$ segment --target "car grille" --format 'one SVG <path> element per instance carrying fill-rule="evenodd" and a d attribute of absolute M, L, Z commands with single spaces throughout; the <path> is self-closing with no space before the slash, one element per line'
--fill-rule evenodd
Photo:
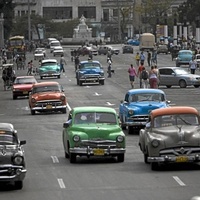
<path fill-rule="evenodd" d="M 37 107 L 46 107 L 48 105 L 57 106 L 61 106 L 62 105 L 62 101 L 58 100 L 50 100 L 52 101 L 49 100 L 47 101 L 38 101 L 36 104 Z"/>
<path fill-rule="evenodd" d="M 0 165 L 0 178 L 4 176 L 12 176 L 16 174 L 16 170 L 18 169 L 22 169 L 22 167 L 20 166 L 6 165 Z"/>
<path fill-rule="evenodd" d="M 160 156 L 175 156 L 188 155 L 200 153 L 200 147 L 176 147 L 168 149 L 160 150 Z"/>
<path fill-rule="evenodd" d="M 140 115 L 138 116 L 132 116 L 128 119 L 131 119 L 135 122 L 146 122 L 147 121 L 149 116 L 147 115 Z"/>
<path fill-rule="evenodd" d="M 97 139 L 95 140 L 83 140 L 80 145 L 82 147 L 88 147 L 88 146 L 92 148 L 96 148 L 107 149 L 108 147 L 115 148 L 116 148 L 116 143 L 115 141 L 105 140 Z"/>
<path fill-rule="evenodd" d="M 99 78 L 101 76 L 98 74 L 86 74 L 85 73 L 84 78 Z"/>

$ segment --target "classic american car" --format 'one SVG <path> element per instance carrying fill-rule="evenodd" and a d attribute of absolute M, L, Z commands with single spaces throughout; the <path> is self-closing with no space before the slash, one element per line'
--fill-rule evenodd
<path fill-rule="evenodd" d="M 64 51 L 62 46 L 58 46 L 54 47 L 53 51 L 53 55 L 54 57 L 58 55 L 59 56 L 64 56 Z"/>
<path fill-rule="evenodd" d="M 34 76 L 17 76 L 15 80 L 12 87 L 13 101 L 15 98 L 16 100 L 18 96 L 21 96 L 26 97 L 24 96 L 29 96 L 29 94 L 31 90 L 33 84 L 37 83 L 37 82 Z"/>
<path fill-rule="evenodd" d="M 85 83 L 97 83 L 103 85 L 105 80 L 104 71 L 102 66 L 100 62 L 98 61 L 88 60 L 90 61 L 81 61 L 79 65 L 79 69 L 76 72 L 77 85 L 81 85 L 80 86 Z"/>
<path fill-rule="evenodd" d="M 26 171 L 25 160 L 25 155 L 24 151 L 23 146 L 27 142 L 25 140 L 21 141 L 20 141 L 18 137 L 17 132 L 12 124 L 8 123 L 0 123 L 0 182 L 9 183 L 14 183 L 15 188 L 19 190 L 23 188 L 23 181 L 26 175 L 27 169 Z"/>
<path fill-rule="evenodd" d="M 29 96 L 29 105 L 31 112 L 32 115 L 35 115 L 35 112 L 48 112 L 61 111 L 62 113 L 66 113 L 66 109 L 67 105 L 66 97 L 64 93 L 64 90 L 60 84 L 56 82 L 40 82 L 42 83 L 37 83 L 33 85 L 31 92 Z"/>
<path fill-rule="evenodd" d="M 119 107 L 119 116 L 121 121 L 121 125 L 122 129 L 126 129 L 127 125 L 128 127 L 128 132 L 129 134 L 134 133 L 138 133 L 139 129 L 140 129 L 145 126 L 148 120 L 149 114 L 152 110 L 169 106 L 170 102 L 166 100 L 166 96 L 164 92 L 162 90 L 156 89 L 131 89 L 125 94 L 125 98 L 123 102 L 122 100 Z"/>
<path fill-rule="evenodd" d="M 40 79 L 43 79 L 43 77 L 55 77 L 60 78 L 61 74 L 60 70 L 60 66 L 57 61 L 56 59 L 45 59 L 41 61 L 41 66 L 39 68 L 39 73 Z"/>
<path fill-rule="evenodd" d="M 178 53 L 178 55 L 176 59 L 176 67 L 180 67 L 182 65 L 189 65 L 189 63 L 192 59 L 193 55 L 193 52 L 190 50 L 180 50 Z"/>
<path fill-rule="evenodd" d="M 87 156 L 88 158 L 92 156 L 108 156 L 117 157 L 117 162 L 124 162 L 125 152 L 125 135 L 120 127 L 118 118 L 116 112 L 113 108 L 101 107 L 96 107 L 92 106 L 90 107 L 77 107 L 72 109 L 69 114 L 68 121 L 63 124 L 63 143 L 65 155 L 66 158 L 69 158 L 71 163 L 75 163 L 78 155 L 81 156 Z"/>
<path fill-rule="evenodd" d="M 200 118 L 199 113 L 196 108 L 183 106 L 175 106 L 173 107 L 163 108 L 154 110 L 150 113 L 149 122 L 147 123 L 145 128 L 140 130 L 139 139 L 139 144 L 140 148 L 144 155 L 144 162 L 151 164 L 151 170 L 157 170 L 161 164 L 178 163 L 196 162 L 200 162 Z"/>
<path fill-rule="evenodd" d="M 34 60 L 43 60 L 44 59 L 44 55 L 43 50 L 39 49 L 36 49 L 34 53 Z"/>

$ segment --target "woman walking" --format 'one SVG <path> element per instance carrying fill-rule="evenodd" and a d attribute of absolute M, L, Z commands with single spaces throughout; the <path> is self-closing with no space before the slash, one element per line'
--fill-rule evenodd
<path fill-rule="evenodd" d="M 154 66 L 151 66 L 151 70 L 149 72 L 149 78 L 150 88 L 158 88 L 158 82 L 157 71 L 156 71 Z"/>
<path fill-rule="evenodd" d="M 137 75 L 136 70 L 134 66 L 133 65 L 132 63 L 130 67 L 128 70 L 130 83 L 132 88 L 134 88 L 135 75 L 136 77 Z"/>

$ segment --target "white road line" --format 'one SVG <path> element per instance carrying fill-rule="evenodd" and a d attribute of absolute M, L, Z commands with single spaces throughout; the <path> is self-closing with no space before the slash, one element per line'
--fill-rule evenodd
<path fill-rule="evenodd" d="M 58 181 L 58 183 L 61 189 L 62 189 L 66 188 L 64 183 L 63 180 L 64 179 L 57 179 Z"/>
<path fill-rule="evenodd" d="M 57 157 L 58 156 L 51 156 L 53 163 L 59 163 L 59 161 Z"/>
<path fill-rule="evenodd" d="M 174 180 L 181 186 L 186 186 L 180 179 L 179 177 L 175 176 L 173 176 Z"/>

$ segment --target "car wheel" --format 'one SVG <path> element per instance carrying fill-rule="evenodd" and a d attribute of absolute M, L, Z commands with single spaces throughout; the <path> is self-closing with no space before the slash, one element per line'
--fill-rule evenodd
<path fill-rule="evenodd" d="M 195 88 L 199 88 L 200 86 L 198 85 L 194 85 Z"/>
<path fill-rule="evenodd" d="M 70 163 L 76 163 L 76 154 L 74 153 L 70 153 Z"/>
<path fill-rule="evenodd" d="M 31 115 L 35 115 L 35 110 L 31 110 Z"/>
<path fill-rule="evenodd" d="M 79 80 L 77 78 L 77 85 L 79 85 Z"/>
<path fill-rule="evenodd" d="M 128 128 L 128 134 L 132 134 L 133 132 L 133 128 L 134 127 L 130 126 Z"/>
<path fill-rule="evenodd" d="M 120 162 L 124 162 L 124 156 L 125 158 L 124 154 L 119 154 L 117 157 L 117 161 Z"/>
<path fill-rule="evenodd" d="M 104 80 L 99 81 L 100 84 L 103 85 L 104 85 Z"/>
<path fill-rule="evenodd" d="M 15 95 L 13 95 L 13 100 L 17 99 L 17 96 Z"/>
<path fill-rule="evenodd" d="M 187 85 L 185 81 L 184 80 L 180 80 L 179 83 L 180 88 L 186 88 Z"/>
<path fill-rule="evenodd" d="M 63 108 L 62 111 L 63 114 L 66 114 L 67 110 L 66 112 L 66 108 Z"/>
<path fill-rule="evenodd" d="M 43 79 L 42 75 L 40 78 L 41 79 Z"/>
<path fill-rule="evenodd" d="M 166 85 L 167 88 L 171 88 L 173 86 L 170 85 Z"/>
<path fill-rule="evenodd" d="M 155 171 L 158 170 L 159 166 L 160 165 L 156 162 L 152 162 L 151 165 L 151 170 Z"/>
<path fill-rule="evenodd" d="M 17 190 L 21 190 L 23 187 L 23 182 L 21 181 L 15 181 L 15 187 Z"/>
<path fill-rule="evenodd" d="M 144 154 L 144 162 L 147 164 L 149 164 L 148 159 L 148 152 L 147 152 L 145 153 Z"/>

